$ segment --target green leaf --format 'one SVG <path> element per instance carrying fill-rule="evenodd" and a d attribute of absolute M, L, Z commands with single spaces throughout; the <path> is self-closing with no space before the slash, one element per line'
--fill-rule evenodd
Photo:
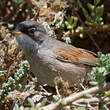
<path fill-rule="evenodd" d="M 107 104 L 101 103 L 99 105 L 99 110 L 109 110 L 106 105 Z"/>
<path fill-rule="evenodd" d="M 98 84 L 98 82 L 92 81 L 88 83 L 93 86 L 97 86 Z"/>
<path fill-rule="evenodd" d="M 86 98 L 92 98 L 92 95 L 88 94 L 87 94 L 82 95 Z"/>
<path fill-rule="evenodd" d="M 88 22 L 91 22 L 92 19 L 91 16 L 90 16 L 85 8 L 82 8 L 83 13 Z"/>
<path fill-rule="evenodd" d="M 97 17 L 99 17 L 103 16 L 104 9 L 104 5 L 102 3 L 102 5 L 97 7 L 96 10 Z"/>
<path fill-rule="evenodd" d="M 74 22 L 72 26 L 74 30 L 75 26 L 76 27 L 78 20 L 78 18 L 76 17 L 74 17 Z"/>
<path fill-rule="evenodd" d="M 81 32 L 79 35 L 80 38 L 83 38 L 84 36 L 83 32 L 82 34 Z"/>
<path fill-rule="evenodd" d="M 60 100 L 59 99 L 59 97 L 57 95 L 53 95 L 53 99 L 56 101 Z"/>
<path fill-rule="evenodd" d="M 67 29 L 71 29 L 70 30 L 74 28 L 70 25 L 69 26 L 68 24 Z"/>
<path fill-rule="evenodd" d="M 93 26 L 93 23 L 88 21 L 85 21 L 85 24 L 89 26 Z"/>
<path fill-rule="evenodd" d="M 5 75 L 2 73 L 0 73 L 0 80 L 2 77 L 3 79 Z"/>
<path fill-rule="evenodd" d="M 105 92 L 105 96 L 110 96 L 110 90 Z"/>
<path fill-rule="evenodd" d="M 68 26 L 70 24 L 66 21 L 65 20 L 65 25 Z"/>
<path fill-rule="evenodd" d="M 13 2 L 19 5 L 20 4 L 24 2 L 24 0 L 12 0 Z"/>
<path fill-rule="evenodd" d="M 94 0 L 94 4 L 97 5 L 100 3 L 100 0 Z"/>
<path fill-rule="evenodd" d="M 42 107 L 43 106 L 47 103 L 47 98 L 44 98 L 41 103 Z"/>
<path fill-rule="evenodd" d="M 31 106 L 32 107 L 34 108 L 35 106 L 34 101 L 30 98 L 27 99 L 29 103 Z"/>
<path fill-rule="evenodd" d="M 73 21 L 74 17 L 72 15 L 69 20 L 69 24 L 72 25 L 73 23 Z"/>
<path fill-rule="evenodd" d="M 89 3 L 87 5 L 91 12 L 92 11 L 94 10 L 94 5 L 93 5 Z"/>

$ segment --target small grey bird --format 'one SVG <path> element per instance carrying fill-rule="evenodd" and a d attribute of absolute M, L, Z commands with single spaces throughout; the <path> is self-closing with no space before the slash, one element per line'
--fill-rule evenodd
<path fill-rule="evenodd" d="M 96 65 L 96 64 L 98 61 L 91 52 L 83 49 L 77 48 L 71 45 L 64 43 L 53 38 L 48 36 L 45 30 L 38 22 L 34 21 L 23 21 L 18 24 L 13 33 L 16 37 L 17 41 L 19 45 L 22 49 L 26 57 L 30 64 L 33 74 L 38 78 L 38 82 L 42 84 L 48 83 L 47 84 L 50 86 L 54 86 L 54 79 L 58 76 L 60 75 L 63 80 L 68 82 L 71 87 L 78 83 L 80 79 L 84 78 L 88 71 L 91 71 L 91 68 Z"/>

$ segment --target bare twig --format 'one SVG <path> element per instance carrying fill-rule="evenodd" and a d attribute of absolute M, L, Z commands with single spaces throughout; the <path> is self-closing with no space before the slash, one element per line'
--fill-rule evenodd
<path fill-rule="evenodd" d="M 92 34 L 90 35 L 95 34 L 98 32 L 106 32 L 110 31 L 110 24 L 101 26 L 91 27 L 84 27 L 84 33 L 85 35 L 89 35 Z M 80 32 L 77 32 L 73 31 L 73 33 L 69 32 L 65 33 L 66 36 L 74 37 L 80 34 Z"/>
<path fill-rule="evenodd" d="M 80 105 L 81 103 L 81 106 L 86 107 L 86 106 L 89 102 L 92 106 L 97 106 L 98 102 L 99 104 L 100 99 L 95 97 L 91 98 L 88 99 L 82 98 L 72 103 L 72 104 L 77 105 L 77 104 Z M 85 104 L 86 104 L 86 105 L 85 106 Z"/>
<path fill-rule="evenodd" d="M 91 88 L 87 90 L 85 90 L 76 94 L 73 94 L 65 98 L 65 103 L 67 104 L 63 105 L 62 105 L 58 102 L 50 104 L 42 108 L 44 110 L 56 110 L 57 109 L 58 110 L 62 108 L 64 106 L 68 105 L 77 100 L 83 97 L 84 94 L 91 94 L 100 92 L 106 90 L 110 88 L 110 83 L 109 83 L 105 86 L 98 86 Z"/>
<path fill-rule="evenodd" d="M 58 86 L 56 84 L 55 89 L 56 87 L 56 92 L 58 97 L 61 98 L 61 96 L 58 89 Z"/>

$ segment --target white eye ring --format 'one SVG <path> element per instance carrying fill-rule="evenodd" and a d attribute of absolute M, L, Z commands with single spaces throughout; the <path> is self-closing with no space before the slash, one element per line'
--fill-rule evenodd
<path fill-rule="evenodd" d="M 35 30 L 36 32 L 36 28 L 29 28 L 28 30 L 29 34 L 32 34 L 30 35 L 34 34 Z"/>

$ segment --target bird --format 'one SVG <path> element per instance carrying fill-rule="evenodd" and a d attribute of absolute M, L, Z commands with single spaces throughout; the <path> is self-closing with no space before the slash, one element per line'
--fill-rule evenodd
<path fill-rule="evenodd" d="M 37 77 L 38 82 L 43 85 L 44 84 L 46 84 L 52 87 L 55 86 L 55 81 L 54 83 L 55 78 L 59 76 L 65 81 L 67 81 L 70 87 L 75 87 L 73 86 L 79 84 L 79 81 L 84 78 L 87 74 L 89 72 L 93 69 L 91 68 L 97 65 L 96 64 L 98 61 L 96 57 L 92 52 L 85 49 L 78 48 L 72 45 L 58 40 L 54 38 L 49 36 L 43 26 L 39 23 L 37 21 L 27 20 L 28 21 L 23 21 L 19 23 L 18 24 L 12 33 L 15 36 L 18 43 L 18 44 L 23 51 L 25 56 L 29 63 L 33 74 Z"/>

